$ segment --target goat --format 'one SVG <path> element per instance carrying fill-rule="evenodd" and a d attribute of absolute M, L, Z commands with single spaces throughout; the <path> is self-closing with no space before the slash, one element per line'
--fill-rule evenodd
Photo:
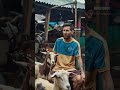
<path fill-rule="evenodd" d="M 48 79 L 48 76 L 53 64 L 55 64 L 55 56 L 59 55 L 57 54 L 52 53 L 54 52 L 43 52 L 41 53 L 47 54 L 46 57 L 46 58 L 43 64 L 38 62 L 34 63 L 36 64 L 35 67 L 35 74 L 36 78 L 41 78 Z"/>
<path fill-rule="evenodd" d="M 54 78 L 54 89 L 52 90 L 71 90 L 71 87 L 69 82 L 69 78 L 70 72 L 67 71 L 62 69 L 63 70 L 56 71 L 53 75 L 52 73 L 51 78 Z"/>
<path fill-rule="evenodd" d="M 51 68 L 50 67 L 49 63 L 46 61 L 43 63 L 39 63 L 39 65 L 37 61 L 37 64 L 35 66 L 35 78 L 38 79 L 36 78 L 41 78 L 48 79 L 48 76 Z"/>
<path fill-rule="evenodd" d="M 44 79 L 40 78 L 39 78 L 35 80 L 35 90 L 53 90 L 54 85 L 48 81 Z"/>
<path fill-rule="evenodd" d="M 45 52 L 40 52 L 44 54 L 45 54 L 47 59 L 51 59 L 47 61 L 51 61 L 48 63 L 53 64 L 55 64 L 55 58 L 58 54 L 53 53 L 55 52 L 50 52 L 49 51 Z"/>
<path fill-rule="evenodd" d="M 42 83 L 39 84 L 38 83 L 35 90 L 45 90 L 45 87 L 42 86 Z"/>
<path fill-rule="evenodd" d="M 35 61 L 35 78 L 38 79 L 36 78 L 40 77 L 40 72 L 39 71 L 40 69 L 43 65 L 43 63 L 40 63 Z"/>

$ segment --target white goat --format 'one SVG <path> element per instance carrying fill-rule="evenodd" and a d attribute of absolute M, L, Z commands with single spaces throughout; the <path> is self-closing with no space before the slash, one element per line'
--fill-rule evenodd
<path fill-rule="evenodd" d="M 39 78 L 40 76 L 40 72 L 39 71 L 40 69 L 43 65 L 43 63 L 40 63 L 35 61 L 35 78 Z"/>
<path fill-rule="evenodd" d="M 35 90 L 40 90 L 41 87 L 45 89 L 42 90 L 53 90 L 54 85 L 48 81 L 44 79 L 40 78 L 39 78 L 35 80 Z M 40 87 L 39 88 L 39 86 L 40 86 Z"/>
<path fill-rule="evenodd" d="M 69 74 L 71 74 L 67 71 L 63 70 L 60 70 L 56 72 L 52 75 L 51 76 L 52 79 L 54 76 L 54 89 L 52 90 L 71 90 L 71 87 L 69 81 Z"/>

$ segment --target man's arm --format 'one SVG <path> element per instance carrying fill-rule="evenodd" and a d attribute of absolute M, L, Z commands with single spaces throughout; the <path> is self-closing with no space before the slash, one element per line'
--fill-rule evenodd
<path fill-rule="evenodd" d="M 100 88 L 102 84 L 102 90 L 114 90 L 114 87 L 112 78 L 110 72 L 110 68 L 109 63 L 110 65 L 108 55 L 109 55 L 107 50 L 106 49 L 102 43 L 101 46 L 100 45 L 96 53 L 94 66 L 97 70 L 98 71 L 97 76 L 98 80 L 97 81 L 98 86 L 97 84 L 98 87 L 96 88 Z"/>
<path fill-rule="evenodd" d="M 109 70 L 104 72 L 103 72 L 101 76 L 102 76 L 103 88 L 103 90 L 114 90 L 114 86 L 112 78 Z M 106 82 L 107 82 L 107 83 L 106 84 Z"/>
<path fill-rule="evenodd" d="M 81 56 L 79 55 L 77 58 L 78 62 L 81 72 L 82 79 L 85 79 L 85 73 L 83 67 L 84 69 L 84 67 Z"/>
<path fill-rule="evenodd" d="M 81 71 L 81 75 L 82 79 L 85 79 L 85 73 L 83 67 L 84 69 L 84 67 L 81 55 L 81 50 L 79 42 L 78 45 L 75 50 L 76 61 L 77 59 L 78 61 L 78 67 L 79 67 Z"/>

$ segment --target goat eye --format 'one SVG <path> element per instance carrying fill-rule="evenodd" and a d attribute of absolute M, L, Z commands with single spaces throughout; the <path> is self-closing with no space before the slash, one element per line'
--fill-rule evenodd
<path fill-rule="evenodd" d="M 57 78 L 61 79 L 62 81 L 64 80 L 60 77 Z"/>

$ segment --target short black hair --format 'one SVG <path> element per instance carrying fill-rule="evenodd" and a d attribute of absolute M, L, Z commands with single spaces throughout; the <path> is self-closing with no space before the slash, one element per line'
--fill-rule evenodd
<path fill-rule="evenodd" d="M 70 26 L 70 30 L 74 30 L 74 28 L 73 24 L 69 23 L 64 23 L 63 28 L 67 26 Z"/>

